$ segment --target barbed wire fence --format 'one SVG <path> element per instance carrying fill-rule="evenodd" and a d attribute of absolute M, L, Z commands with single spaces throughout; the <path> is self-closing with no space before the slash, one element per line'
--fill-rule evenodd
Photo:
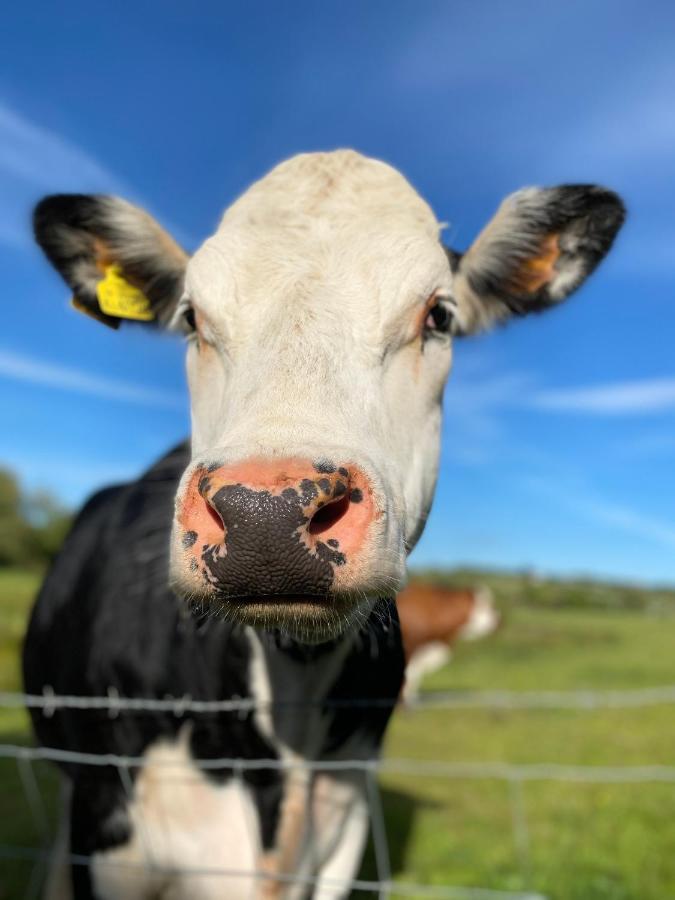
<path fill-rule="evenodd" d="M 378 779 L 379 775 L 403 775 L 464 781 L 499 780 L 508 786 L 513 845 L 524 885 L 531 885 L 530 833 L 523 793 L 525 783 L 547 781 L 592 784 L 675 784 L 675 766 L 653 765 L 592 766 L 545 763 L 516 764 L 505 761 L 483 762 L 393 758 L 305 761 L 282 759 L 244 759 L 226 757 L 190 760 L 189 765 L 203 772 L 230 769 L 239 779 L 246 770 L 290 770 L 300 767 L 309 772 L 358 772 L 365 779 L 376 880 L 321 881 L 321 887 L 384 898 L 397 897 L 437 898 L 451 900 L 546 900 L 545 896 L 532 889 L 512 891 L 454 885 L 437 886 L 393 880 L 386 821 Z M 0 760 L 14 760 L 23 793 L 40 846 L 0 845 L 0 859 L 31 862 L 31 874 L 23 894 L 27 900 L 40 896 L 54 839 L 48 808 L 35 773 L 35 764 L 45 762 L 115 768 L 130 800 L 134 790 L 131 772 L 143 767 L 146 758 L 109 754 L 93 754 L 57 748 L 0 743 Z M 641 689 L 594 691 L 458 691 L 423 694 L 405 704 L 406 710 L 476 710 L 501 711 L 634 709 L 675 704 L 675 684 Z M 164 713 L 180 717 L 232 712 L 247 714 L 271 706 L 249 699 L 202 701 L 190 697 L 140 698 L 122 697 L 113 688 L 103 697 L 57 695 L 48 690 L 39 695 L 0 691 L 0 709 L 40 708 L 45 716 L 53 716 L 57 710 L 98 710 L 114 719 L 123 713 Z M 306 885 L 310 889 L 319 880 L 307 876 L 202 867 L 180 871 L 182 875 L 255 879 L 270 879 L 282 883 Z M 391 700 L 356 699 L 336 702 L 336 706 L 369 707 L 394 705 Z M 154 860 L 148 846 L 145 861 L 140 866 L 169 875 L 172 870 Z M 65 858 L 75 865 L 87 865 L 91 858 L 72 854 Z M 165 760 L 167 770 L 181 763 Z"/>

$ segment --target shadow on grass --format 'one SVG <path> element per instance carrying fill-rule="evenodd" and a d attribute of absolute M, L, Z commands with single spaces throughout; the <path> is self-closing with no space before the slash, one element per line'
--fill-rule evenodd
<path fill-rule="evenodd" d="M 392 788 L 380 787 L 380 793 L 388 842 L 389 860 L 393 877 L 403 872 L 405 868 L 409 844 L 413 830 L 417 813 L 425 808 L 435 808 L 441 805 Z M 378 875 L 378 871 L 371 828 L 371 832 L 359 876 L 362 880 L 377 881 L 384 874 Z M 358 892 L 352 896 L 361 898 L 365 896 L 364 892 Z"/>

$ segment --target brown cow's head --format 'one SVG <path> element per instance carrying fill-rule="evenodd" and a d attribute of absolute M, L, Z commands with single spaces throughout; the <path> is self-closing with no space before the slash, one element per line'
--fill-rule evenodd
<path fill-rule="evenodd" d="M 170 576 L 178 594 L 225 611 L 246 623 L 281 626 L 310 641 L 335 633 L 370 608 L 375 598 L 396 593 L 404 575 L 406 555 L 422 533 L 437 477 L 442 396 L 455 337 L 476 333 L 498 322 L 556 305 L 577 288 L 609 249 L 625 215 L 620 199 L 595 185 L 530 188 L 510 196 L 464 256 L 442 247 L 438 223 L 429 207 L 395 169 L 350 151 L 301 155 L 281 164 L 227 209 L 218 229 L 190 259 L 147 213 L 116 197 L 71 195 L 47 197 L 35 210 L 37 241 L 73 289 L 77 304 L 113 325 L 120 320 L 100 309 L 104 272 L 143 292 L 134 310 L 186 335 L 188 376 L 192 400 L 192 459 L 177 492 Z"/>

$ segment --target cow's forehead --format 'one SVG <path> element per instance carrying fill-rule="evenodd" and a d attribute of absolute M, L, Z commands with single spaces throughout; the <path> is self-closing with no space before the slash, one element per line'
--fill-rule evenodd
<path fill-rule="evenodd" d="M 416 279 L 416 271 L 430 271 L 432 281 L 448 267 L 438 241 L 439 225 L 431 209 L 398 171 L 386 164 L 347 150 L 324 153 L 302 154 L 282 163 L 249 188 L 225 213 L 217 231 L 195 255 L 188 269 L 188 283 L 208 282 L 217 270 L 219 281 L 230 276 L 246 291 L 264 290 L 284 294 L 284 286 L 292 286 L 296 294 L 312 283 L 338 281 L 344 285 L 345 270 L 352 272 L 355 282 L 374 281 L 384 291 L 408 278 Z"/>
<path fill-rule="evenodd" d="M 319 219 L 340 225 L 346 221 L 365 220 L 384 215 L 392 216 L 395 222 L 425 231 L 434 238 L 438 232 L 438 224 L 429 206 L 398 171 L 385 163 L 369 158 L 349 149 L 330 152 L 298 155 L 280 164 L 252 186 L 225 212 L 219 230 L 226 231 L 233 227 L 292 226 L 301 227 Z"/>

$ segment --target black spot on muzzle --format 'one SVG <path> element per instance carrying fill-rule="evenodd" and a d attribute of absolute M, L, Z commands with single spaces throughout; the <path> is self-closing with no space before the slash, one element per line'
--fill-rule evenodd
<path fill-rule="evenodd" d="M 197 532 L 192 530 L 184 532 L 182 539 L 182 544 L 185 549 L 191 548 L 195 543 L 198 537 Z"/>

